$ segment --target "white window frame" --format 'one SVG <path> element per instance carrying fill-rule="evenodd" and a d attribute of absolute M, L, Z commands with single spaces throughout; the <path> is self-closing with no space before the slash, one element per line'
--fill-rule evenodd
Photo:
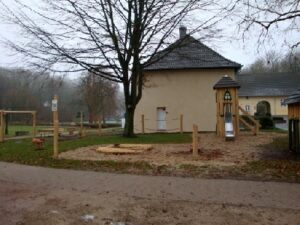
<path fill-rule="evenodd" d="M 251 106 L 249 105 L 245 105 L 245 111 L 250 112 L 251 110 Z"/>

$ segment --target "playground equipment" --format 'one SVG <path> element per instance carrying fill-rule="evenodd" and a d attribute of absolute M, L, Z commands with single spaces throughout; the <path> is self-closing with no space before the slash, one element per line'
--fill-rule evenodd
<path fill-rule="evenodd" d="M 0 110 L 0 142 L 2 142 L 4 141 L 5 133 L 5 121 L 4 116 L 10 114 L 28 114 L 32 115 L 33 122 L 32 123 L 32 133 L 33 139 L 36 135 L 36 111 L 10 111 Z"/>
<path fill-rule="evenodd" d="M 44 149 L 44 147 L 45 139 L 43 138 L 33 138 L 32 141 L 32 143 L 36 145 L 37 148 L 35 149 L 40 150 Z"/>
<path fill-rule="evenodd" d="M 226 75 L 213 86 L 216 91 L 217 115 L 217 135 L 226 138 L 226 140 L 233 140 L 239 133 L 239 120 L 238 97 L 238 89 L 241 87 L 238 83 L 228 76 Z"/>
<path fill-rule="evenodd" d="M 289 149 L 294 152 L 296 153 L 300 153 L 300 104 L 300 88 L 299 90 L 292 94 L 285 100 L 285 104 L 289 105 L 288 106 L 288 110 L 289 128 Z"/>
<path fill-rule="evenodd" d="M 251 115 L 239 106 L 238 99 L 238 90 L 240 87 L 240 85 L 230 77 L 228 75 L 224 75 L 213 87 L 216 92 L 217 116 L 217 126 L 216 128 L 218 136 L 223 137 L 227 140 L 233 140 L 239 135 L 240 127 L 240 123 L 247 127 L 252 131 L 254 135 L 257 135 L 260 127 L 259 122 L 253 119 Z M 240 111 L 244 114 L 243 116 L 248 118 L 248 119 L 252 124 L 248 122 L 240 116 L 239 111 Z"/>

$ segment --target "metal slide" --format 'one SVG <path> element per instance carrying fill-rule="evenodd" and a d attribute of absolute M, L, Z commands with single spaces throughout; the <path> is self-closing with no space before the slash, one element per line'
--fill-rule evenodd
<path fill-rule="evenodd" d="M 225 137 L 226 139 L 231 140 L 235 138 L 234 130 L 233 125 L 233 121 L 231 113 L 227 112 L 226 114 L 225 112 Z"/>

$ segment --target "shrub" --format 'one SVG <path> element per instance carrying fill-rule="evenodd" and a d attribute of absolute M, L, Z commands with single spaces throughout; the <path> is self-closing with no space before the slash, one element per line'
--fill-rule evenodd
<path fill-rule="evenodd" d="M 267 116 L 263 116 L 256 118 L 259 119 L 260 125 L 261 123 L 261 128 L 264 129 L 273 129 L 274 127 L 274 122 L 272 118 L 273 117 Z"/>

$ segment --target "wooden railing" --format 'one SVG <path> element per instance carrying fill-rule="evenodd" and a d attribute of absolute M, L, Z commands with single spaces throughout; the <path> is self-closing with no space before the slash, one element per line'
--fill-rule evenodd
<path fill-rule="evenodd" d="M 244 119 L 240 116 L 239 119 L 239 121 L 247 127 L 252 131 L 254 135 L 258 135 L 260 127 L 260 123 L 256 120 L 245 110 L 240 106 L 239 105 L 239 109 L 243 114 L 243 115 L 247 117 L 254 125 L 253 125 L 249 123 Z"/>

